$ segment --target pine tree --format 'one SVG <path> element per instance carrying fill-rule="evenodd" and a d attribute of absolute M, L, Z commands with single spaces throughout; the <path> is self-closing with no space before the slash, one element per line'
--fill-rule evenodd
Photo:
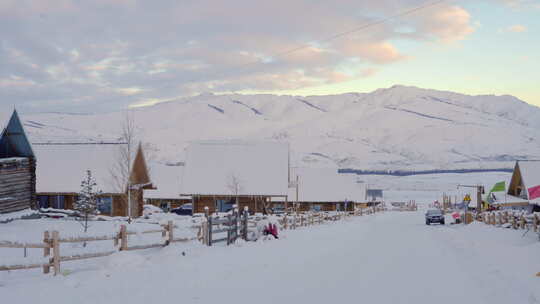
<path fill-rule="evenodd" d="M 81 190 L 78 195 L 78 198 L 74 204 L 74 209 L 80 212 L 82 216 L 82 225 L 86 234 L 88 227 L 88 220 L 90 216 L 98 213 L 97 204 L 97 196 L 102 192 L 97 189 L 97 184 L 90 170 L 87 170 L 86 176 L 81 183 Z"/>

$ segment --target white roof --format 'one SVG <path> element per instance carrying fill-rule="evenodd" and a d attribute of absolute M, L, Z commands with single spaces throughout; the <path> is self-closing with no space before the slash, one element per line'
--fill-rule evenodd
<path fill-rule="evenodd" d="M 366 201 L 365 196 L 365 188 L 363 184 L 358 184 L 353 177 L 338 173 L 337 168 L 291 168 L 291 180 L 295 182 L 297 174 L 299 178 L 298 185 L 298 201 L 303 202 L 342 202 L 347 201 L 362 202 Z M 289 189 L 289 201 L 296 201 L 296 187 Z"/>
<path fill-rule="evenodd" d="M 152 182 L 156 185 L 157 189 L 155 190 L 144 190 L 144 198 L 165 199 L 180 199 L 180 180 L 182 172 L 184 167 L 176 165 L 169 165 L 161 163 L 150 163 L 149 166 L 150 173 L 152 177 Z"/>
<path fill-rule="evenodd" d="M 202 141 L 191 143 L 186 150 L 186 158 L 185 167 L 182 177 L 181 192 L 185 194 L 214 195 L 231 195 L 235 194 L 231 186 L 233 180 L 237 180 L 239 185 L 239 195 L 287 195 L 288 183 L 288 145 L 283 143 L 269 142 L 227 141 Z"/>
<path fill-rule="evenodd" d="M 105 193 L 117 193 L 119 192 L 112 177 L 112 170 L 117 162 L 118 145 L 34 145 L 33 148 L 36 155 L 36 192 L 73 192 L 78 193 L 81 189 L 81 181 L 86 177 L 86 170 L 91 170 L 93 176 L 96 180 L 97 188 Z"/>
<path fill-rule="evenodd" d="M 499 204 L 518 203 L 525 203 L 529 200 L 518 197 L 510 195 L 505 192 L 501 191 L 502 192 L 493 192 L 491 193 L 495 196 L 496 200 L 493 201 L 493 204 Z"/>

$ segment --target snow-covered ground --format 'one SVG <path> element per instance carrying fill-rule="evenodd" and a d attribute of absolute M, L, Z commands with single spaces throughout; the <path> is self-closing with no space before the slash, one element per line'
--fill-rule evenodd
<path fill-rule="evenodd" d="M 523 236 L 523 231 L 496 228 L 479 223 L 468 225 L 425 226 L 421 209 L 417 212 L 388 212 L 284 232 L 279 240 L 251 242 L 239 242 L 234 246 L 205 247 L 195 242 L 172 245 L 166 248 L 117 253 L 108 257 L 78 262 L 68 262 L 61 264 L 68 274 L 54 277 L 41 274 L 39 270 L 25 270 L 0 273 L 0 292 L 3 303 L 222 303 L 489 303 L 540 303 L 540 278 L 534 275 L 540 271 L 540 243 L 532 232 Z M 32 221 L 20 221 L 22 225 Z M 2 225 L 2 239 L 5 230 Z"/>

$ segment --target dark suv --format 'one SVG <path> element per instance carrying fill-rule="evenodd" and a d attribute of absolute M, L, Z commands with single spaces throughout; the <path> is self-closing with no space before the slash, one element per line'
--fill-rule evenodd
<path fill-rule="evenodd" d="M 426 225 L 430 225 L 432 223 L 439 223 L 443 225 L 445 224 L 445 219 L 443 214 L 441 210 L 437 209 L 432 209 L 434 210 L 428 210 L 425 215 L 425 217 Z"/>
<path fill-rule="evenodd" d="M 193 211 L 192 205 L 191 203 L 187 203 L 183 205 L 170 211 L 171 213 L 175 213 L 179 215 L 192 215 Z"/>

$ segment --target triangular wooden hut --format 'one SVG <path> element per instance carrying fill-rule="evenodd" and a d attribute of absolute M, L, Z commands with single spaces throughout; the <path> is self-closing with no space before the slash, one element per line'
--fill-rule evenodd
<path fill-rule="evenodd" d="M 36 159 L 31 145 L 27 137 L 16 110 L 14 110 L 10 119 L 7 125 L 2 131 L 0 138 L 0 213 L 5 213 L 22 210 L 32 207 L 35 200 L 36 178 Z"/>

